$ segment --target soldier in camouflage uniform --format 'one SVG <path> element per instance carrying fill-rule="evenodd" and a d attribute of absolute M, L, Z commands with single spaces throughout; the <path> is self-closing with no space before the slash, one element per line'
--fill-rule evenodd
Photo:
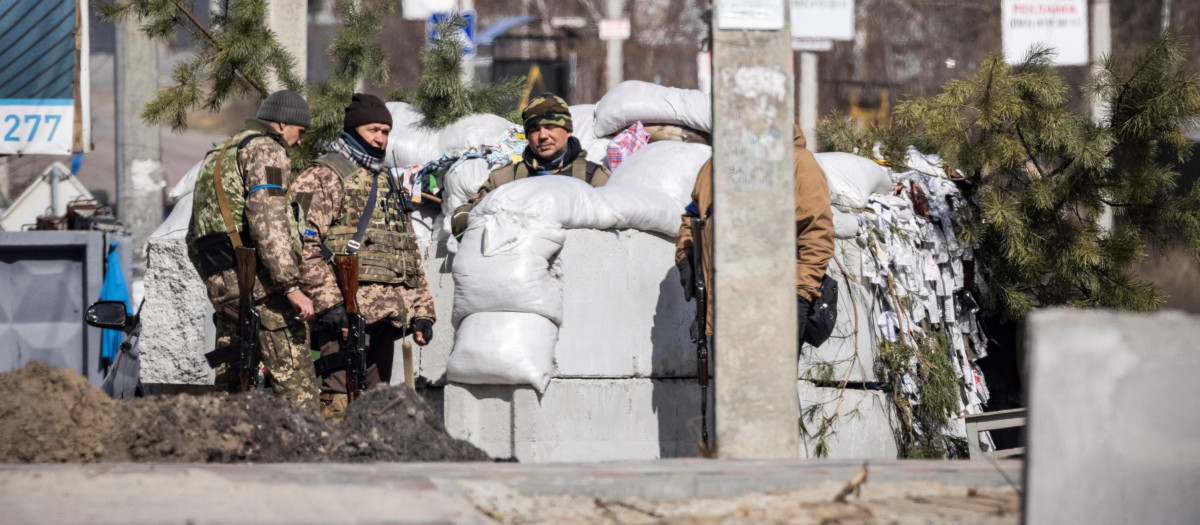
<path fill-rule="evenodd" d="M 286 193 L 292 176 L 287 149 L 298 144 L 311 120 L 307 102 L 297 93 L 285 89 L 269 96 L 262 104 L 256 118 L 246 120 L 246 128 L 206 155 L 194 191 L 193 211 L 186 240 L 191 261 L 204 282 L 213 307 L 218 347 L 236 342 L 238 287 L 233 251 L 235 243 L 257 249 L 257 275 L 253 295 L 260 318 L 259 340 L 262 360 L 276 394 L 316 411 L 318 390 L 309 349 L 306 321 L 313 317 L 312 301 L 299 288 L 300 242 L 298 208 L 290 204 Z M 217 388 L 234 392 L 238 387 L 238 371 L 230 362 L 216 367 Z"/>
<path fill-rule="evenodd" d="M 312 298 L 319 320 L 313 334 L 313 346 L 320 350 L 319 373 L 322 377 L 321 397 L 322 413 L 333 420 L 341 417 L 347 405 L 345 370 L 337 355 L 348 320 L 339 284 L 330 260 L 334 254 L 346 254 L 374 190 L 377 204 L 371 209 L 357 254 L 360 266 L 357 299 L 359 311 L 367 325 L 367 388 L 390 382 L 395 342 L 409 331 L 420 346 L 430 342 L 436 317 L 411 221 L 411 197 L 383 163 L 392 116 L 380 98 L 357 93 L 345 111 L 344 131 L 329 147 L 328 152 L 298 176 L 292 198 L 304 208 L 303 257 L 300 268 L 302 289 Z"/>
<path fill-rule="evenodd" d="M 469 201 L 455 210 L 452 219 L 452 231 L 457 236 L 467 229 L 469 213 L 486 194 L 503 184 L 531 176 L 550 175 L 562 175 L 575 177 L 597 187 L 603 186 L 611 174 L 608 168 L 585 159 L 587 152 L 582 147 L 578 139 L 572 136 L 572 118 L 567 105 L 563 99 L 550 93 L 545 93 L 530 102 L 522 112 L 522 117 L 528 142 L 520 163 L 507 165 L 493 171 L 488 179 Z"/>

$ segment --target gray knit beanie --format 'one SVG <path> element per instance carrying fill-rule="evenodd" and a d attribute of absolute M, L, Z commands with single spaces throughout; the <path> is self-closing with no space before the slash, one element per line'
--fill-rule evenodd
<path fill-rule="evenodd" d="M 257 114 L 258 119 L 270 122 L 279 122 L 285 124 L 307 127 L 311 126 L 311 115 L 309 106 L 302 96 L 294 91 L 284 89 L 271 94 L 261 105 Z"/>

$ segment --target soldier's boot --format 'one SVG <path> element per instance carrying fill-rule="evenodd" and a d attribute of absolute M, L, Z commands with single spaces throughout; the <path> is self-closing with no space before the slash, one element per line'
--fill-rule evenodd
<path fill-rule="evenodd" d="M 323 393 L 320 395 L 321 409 L 321 415 L 330 421 L 335 422 L 341 421 L 344 417 L 348 406 L 349 400 L 348 395 L 343 393 Z"/>

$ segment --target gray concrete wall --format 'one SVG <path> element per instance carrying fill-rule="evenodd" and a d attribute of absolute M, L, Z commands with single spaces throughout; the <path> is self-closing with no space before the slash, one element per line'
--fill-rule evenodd
<path fill-rule="evenodd" d="M 148 266 L 144 281 L 146 299 L 142 312 L 143 333 L 139 343 L 141 354 L 141 379 L 143 383 L 203 385 L 212 384 L 214 375 L 202 354 L 213 346 L 212 312 L 203 283 L 188 260 L 186 245 L 182 239 L 158 238 L 147 242 Z"/>
<path fill-rule="evenodd" d="M 1029 317 L 1026 334 L 1029 352 L 1029 398 L 1026 523 L 1032 525 L 1070 523 L 1111 524 L 1148 523 L 1200 523 L 1200 414 L 1193 403 L 1200 397 L 1200 352 L 1196 352 L 1200 334 L 1200 317 L 1172 311 L 1146 315 L 1100 311 L 1056 309 L 1036 312 Z"/>

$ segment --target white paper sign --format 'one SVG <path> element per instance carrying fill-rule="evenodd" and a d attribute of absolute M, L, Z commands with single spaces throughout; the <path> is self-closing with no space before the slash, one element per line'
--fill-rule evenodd
<path fill-rule="evenodd" d="M 72 152 L 74 113 L 74 99 L 0 99 L 0 154 L 8 155 L 17 154 L 44 154 L 67 155 Z"/>
<path fill-rule="evenodd" d="M 402 0 L 402 12 L 404 19 L 411 20 L 425 20 L 435 13 L 455 11 L 458 7 L 456 0 Z"/>
<path fill-rule="evenodd" d="M 723 0 L 717 3 L 717 28 L 723 30 L 778 30 L 783 29 L 785 20 L 785 7 L 784 0 Z"/>
<path fill-rule="evenodd" d="M 1088 34 L 1088 0 L 1002 0 L 1002 24 L 1003 48 L 1006 61 L 1012 64 L 1021 63 L 1034 46 L 1052 47 L 1057 53 L 1053 63 L 1057 65 L 1085 65 L 1089 63 Z"/>
<path fill-rule="evenodd" d="M 855 21 L 855 5 L 854 0 L 790 0 L 791 11 L 790 16 L 792 36 L 797 39 L 850 40 L 854 39 Z"/>

